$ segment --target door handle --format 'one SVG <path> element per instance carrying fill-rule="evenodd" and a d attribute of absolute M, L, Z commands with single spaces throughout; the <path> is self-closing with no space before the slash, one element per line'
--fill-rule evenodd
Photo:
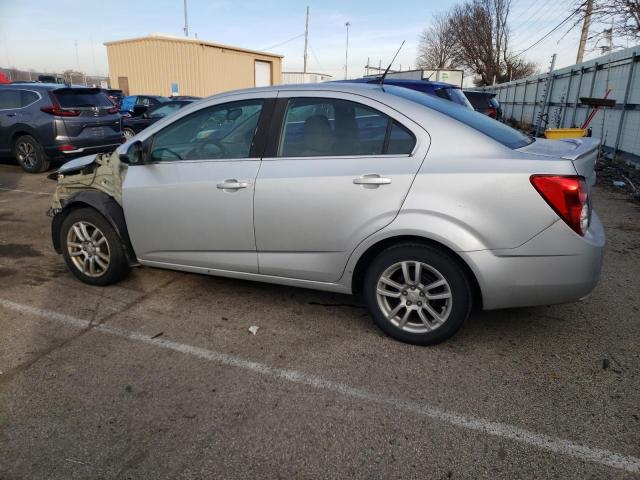
<path fill-rule="evenodd" d="M 235 179 L 229 179 L 217 184 L 217 189 L 228 190 L 236 190 L 248 187 L 249 183 L 247 182 L 242 182 Z"/>
<path fill-rule="evenodd" d="M 18 115 L 15 113 L 10 113 L 6 115 L 9 117 L 14 117 Z"/>
<path fill-rule="evenodd" d="M 378 187 L 376 186 L 390 184 L 392 180 L 389 178 L 381 177 L 377 174 L 366 174 L 354 179 L 353 178 L 353 183 L 358 185 L 373 186 Z"/>

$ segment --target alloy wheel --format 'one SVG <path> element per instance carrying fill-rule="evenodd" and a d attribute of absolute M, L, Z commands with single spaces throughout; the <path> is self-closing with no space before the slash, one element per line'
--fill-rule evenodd
<path fill-rule="evenodd" d="M 67 234 L 67 249 L 71 260 L 74 266 L 85 275 L 92 277 L 98 277 L 103 275 L 108 269 L 110 262 L 110 249 L 106 238 L 103 232 L 94 225 L 85 221 L 78 221 L 72 225 Z"/>
<path fill-rule="evenodd" d="M 451 313 L 452 303 L 452 295 L 450 285 L 442 274 L 435 268 L 425 263 L 417 261 L 403 261 L 394 264 L 387 268 L 380 276 L 377 283 L 376 292 L 377 303 L 383 314 L 390 323 L 404 331 L 412 333 L 425 333 L 435 330 L 445 323 Z"/>
<path fill-rule="evenodd" d="M 16 146 L 17 156 L 20 163 L 29 168 L 35 167 L 37 160 L 37 153 L 35 148 L 32 143 L 26 142 L 19 142 Z"/>

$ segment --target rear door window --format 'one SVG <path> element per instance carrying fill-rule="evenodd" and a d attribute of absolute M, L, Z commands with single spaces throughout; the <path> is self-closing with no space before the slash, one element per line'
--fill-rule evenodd
<path fill-rule="evenodd" d="M 62 108 L 104 107 L 113 107 L 113 104 L 106 94 L 101 89 L 79 89 L 66 88 L 62 89 L 54 90 L 54 94 L 59 103 Z"/>
<path fill-rule="evenodd" d="M 21 100 L 21 94 L 20 90 L 8 89 L 2 89 L 0 92 L 0 110 L 7 109 L 12 109 L 21 108 L 22 105 Z"/>
<path fill-rule="evenodd" d="M 392 143 L 393 120 L 385 114 L 367 106 L 354 102 L 338 99 L 314 98 L 294 98 L 289 100 L 281 132 L 277 153 L 277 157 L 322 157 L 345 156 L 380 155 L 388 153 L 403 153 L 410 154 L 415 144 L 415 137 L 405 128 L 398 124 L 396 138 Z M 403 134 L 400 130 L 404 130 L 404 141 L 400 138 Z"/>

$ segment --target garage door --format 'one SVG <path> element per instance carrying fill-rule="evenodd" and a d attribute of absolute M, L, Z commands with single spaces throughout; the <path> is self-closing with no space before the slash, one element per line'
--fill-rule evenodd
<path fill-rule="evenodd" d="M 271 72 L 271 62 L 259 61 L 255 61 L 255 87 L 261 87 L 268 86 L 272 85 Z"/>

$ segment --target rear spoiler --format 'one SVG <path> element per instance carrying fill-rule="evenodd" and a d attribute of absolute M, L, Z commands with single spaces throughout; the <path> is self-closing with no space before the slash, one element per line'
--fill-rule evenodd
<path fill-rule="evenodd" d="M 596 138 L 586 137 L 581 138 L 567 139 L 559 140 L 561 141 L 574 144 L 576 148 L 569 153 L 562 156 L 561 158 L 573 161 L 591 153 L 599 148 L 600 144 L 600 139 Z"/>
<path fill-rule="evenodd" d="M 595 167 L 598 157 L 598 152 L 600 144 L 600 138 L 583 137 L 582 138 L 566 139 L 558 141 L 571 143 L 575 145 L 575 149 L 560 158 L 572 161 L 574 167 L 579 175 L 584 176 L 590 187 L 596 184 L 596 178 Z"/>

